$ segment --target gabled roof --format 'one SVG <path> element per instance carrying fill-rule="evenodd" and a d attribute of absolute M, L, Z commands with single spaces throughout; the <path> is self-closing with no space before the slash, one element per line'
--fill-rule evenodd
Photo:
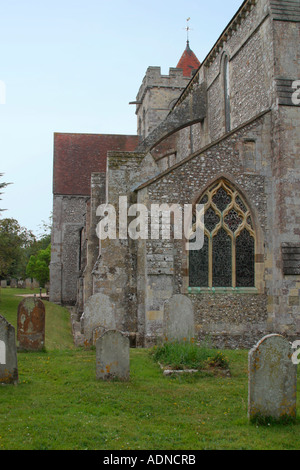
<path fill-rule="evenodd" d="M 200 65 L 201 65 L 200 62 L 194 53 L 190 48 L 188 40 L 187 43 L 186 48 L 181 57 L 176 67 L 177 68 L 183 69 L 183 76 L 187 77 L 191 77 L 192 76 L 192 72 L 193 70 L 197 70 Z"/>
<path fill-rule="evenodd" d="M 53 180 L 53 194 L 78 195 L 90 195 L 91 172 L 106 172 L 107 151 L 134 151 L 139 141 L 138 136 L 130 135 L 88 134 L 60 133 L 54 133 L 54 157 Z"/>

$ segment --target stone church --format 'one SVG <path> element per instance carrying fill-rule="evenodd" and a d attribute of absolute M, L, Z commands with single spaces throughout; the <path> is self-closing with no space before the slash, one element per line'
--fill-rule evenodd
<path fill-rule="evenodd" d="M 300 92 L 300 0 L 245 0 L 201 64 L 188 44 L 176 67 L 170 68 L 169 75 L 162 75 L 159 67 L 148 67 L 133 105 L 137 116 L 137 135 L 69 134 L 55 133 L 54 139 L 53 215 L 52 252 L 50 271 L 50 301 L 76 307 L 78 322 L 94 299 L 104 299 L 99 305 L 99 327 L 105 326 L 105 314 L 113 316 L 113 326 L 130 334 L 132 346 L 149 347 L 162 335 L 164 303 L 175 294 L 182 294 L 192 301 L 197 339 L 209 337 L 218 348 L 249 348 L 266 333 L 280 333 L 292 339 L 300 338 Z M 96 229 L 99 219 L 96 208 L 106 203 L 118 208 L 120 197 L 127 197 L 128 205 L 143 204 L 150 210 L 152 204 L 204 204 L 204 242 L 201 250 L 188 250 L 186 240 L 175 238 L 173 231 L 169 239 L 133 239 L 127 236 L 99 240 Z"/>

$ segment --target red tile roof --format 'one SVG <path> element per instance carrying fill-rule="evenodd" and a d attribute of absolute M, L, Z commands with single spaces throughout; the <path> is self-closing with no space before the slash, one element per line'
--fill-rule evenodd
<path fill-rule="evenodd" d="M 53 194 L 80 195 L 90 195 L 90 177 L 92 172 L 106 172 L 106 160 L 108 151 L 134 151 L 138 143 L 138 136 L 130 135 L 90 134 L 54 133 L 54 155 L 53 178 Z"/>
<path fill-rule="evenodd" d="M 176 67 L 176 68 L 180 68 L 183 69 L 183 76 L 190 77 L 191 77 L 192 70 L 196 70 L 201 65 L 200 62 L 194 53 L 190 48 L 189 45 L 189 41 L 187 41 L 187 45 L 185 50 L 180 59 Z"/>

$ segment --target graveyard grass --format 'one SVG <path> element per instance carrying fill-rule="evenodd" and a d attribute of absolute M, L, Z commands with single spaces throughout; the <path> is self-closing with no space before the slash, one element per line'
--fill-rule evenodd
<path fill-rule="evenodd" d="M 148 350 L 130 349 L 130 382 L 103 382 L 95 379 L 95 351 L 73 346 L 68 310 L 45 301 L 46 311 L 46 351 L 36 353 L 18 352 L 19 382 L 17 386 L 0 386 L 1 405 L 0 410 L 0 449 L 51 450 L 58 449 L 143 450 L 231 450 L 247 449 L 286 450 L 299 449 L 300 416 L 299 375 L 298 370 L 298 417 L 295 424 L 281 424 L 267 423 L 263 425 L 249 424 L 247 416 L 248 379 L 248 350 L 222 351 L 229 360 L 231 377 L 215 377 L 205 373 L 178 377 L 163 377 L 161 369 Z M 1 291 L 0 314 L 16 327 L 19 298 L 14 295 L 26 292 L 8 288 Z"/>

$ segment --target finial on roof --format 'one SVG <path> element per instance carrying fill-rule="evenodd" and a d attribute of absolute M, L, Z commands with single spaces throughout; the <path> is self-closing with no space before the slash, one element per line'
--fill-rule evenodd
<path fill-rule="evenodd" d="M 187 17 L 186 23 L 186 27 L 184 29 L 186 30 L 187 34 L 187 45 L 189 45 L 189 32 L 191 29 L 189 26 L 188 22 L 190 21 L 190 16 L 188 19 Z"/>

